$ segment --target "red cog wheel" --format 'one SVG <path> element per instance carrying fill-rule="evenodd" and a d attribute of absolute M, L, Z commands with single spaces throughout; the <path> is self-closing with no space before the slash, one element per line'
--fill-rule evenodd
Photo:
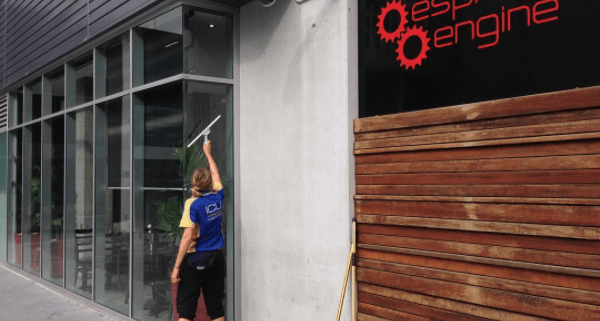
<path fill-rule="evenodd" d="M 397 60 L 399 60 L 401 66 L 405 66 L 407 70 L 410 68 L 415 69 L 417 65 L 421 66 L 423 61 L 423 60 L 427 58 L 427 52 L 431 49 L 428 44 L 429 44 L 430 40 L 427 35 L 428 31 L 422 29 L 422 27 L 415 27 L 411 28 L 409 27 L 406 32 L 402 34 L 400 40 L 397 42 L 399 47 L 396 51 L 398 54 Z M 409 59 L 405 56 L 404 52 L 404 48 L 407 40 L 412 36 L 416 36 L 420 39 L 422 44 L 421 51 L 417 57 L 413 59 Z"/>
<path fill-rule="evenodd" d="M 402 4 L 401 0 L 397 1 L 393 0 L 386 5 L 386 6 L 382 8 L 382 13 L 378 17 L 379 20 L 377 24 L 378 29 L 377 33 L 381 35 L 381 40 L 387 42 L 391 41 L 392 42 L 400 38 L 402 33 L 405 31 L 406 24 L 408 23 L 407 16 L 408 18 L 408 13 L 406 10 L 406 5 Z M 400 23 L 398 27 L 395 31 L 391 32 L 387 32 L 384 27 L 384 20 L 388 13 L 393 10 L 397 11 L 401 17 Z"/>

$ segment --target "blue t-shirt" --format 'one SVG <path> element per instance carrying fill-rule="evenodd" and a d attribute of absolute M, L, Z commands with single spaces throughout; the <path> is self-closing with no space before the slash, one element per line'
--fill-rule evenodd
<path fill-rule="evenodd" d="M 222 230 L 222 211 L 224 196 L 224 192 L 221 184 L 215 184 L 214 189 L 217 192 L 210 192 L 197 198 L 192 197 L 186 201 L 182 218 L 180 223 L 180 227 L 194 227 L 192 241 L 188 253 L 217 250 L 223 247 L 225 242 Z"/>

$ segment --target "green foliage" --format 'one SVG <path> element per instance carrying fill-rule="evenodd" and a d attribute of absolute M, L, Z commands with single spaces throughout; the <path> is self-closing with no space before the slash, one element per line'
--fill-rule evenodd
<path fill-rule="evenodd" d="M 41 200 L 41 182 L 39 178 L 32 178 L 30 181 L 31 192 L 33 197 L 33 201 L 37 203 L 39 203 Z"/>
<path fill-rule="evenodd" d="M 157 217 L 159 222 L 157 226 L 158 229 L 165 231 L 165 239 L 175 242 L 176 239 L 182 237 L 182 231 L 179 227 L 181 216 L 182 204 L 178 197 L 172 197 L 168 199 L 167 203 L 158 204 Z"/>
<path fill-rule="evenodd" d="M 208 166 L 208 162 L 201 148 L 197 143 L 188 148 L 186 144 L 182 147 L 174 147 L 174 153 L 178 158 L 180 162 L 178 171 L 181 184 L 185 191 L 189 190 L 193 173 L 195 169 Z M 178 197 L 171 197 L 166 203 L 158 204 L 158 209 L 157 213 L 158 223 L 157 228 L 165 232 L 165 238 L 170 241 L 175 242 L 176 239 L 182 237 L 182 230 L 179 226 L 183 205 Z"/>
<path fill-rule="evenodd" d="M 182 147 L 178 147 L 174 148 L 174 153 L 178 158 L 180 162 L 178 170 L 179 175 L 182 182 L 182 186 L 187 190 L 191 184 L 191 179 L 194 171 L 201 167 L 208 167 L 208 162 L 201 148 L 197 143 L 188 148 L 186 144 Z"/>

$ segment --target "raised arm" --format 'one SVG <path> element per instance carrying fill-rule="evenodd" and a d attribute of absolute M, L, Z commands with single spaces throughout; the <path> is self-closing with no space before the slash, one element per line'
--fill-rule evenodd
<path fill-rule="evenodd" d="M 210 168 L 213 185 L 218 184 L 222 184 L 216 163 L 213 158 L 211 153 L 212 151 L 212 145 L 211 141 L 209 141 L 203 144 L 203 150 L 208 161 L 209 167 Z"/>

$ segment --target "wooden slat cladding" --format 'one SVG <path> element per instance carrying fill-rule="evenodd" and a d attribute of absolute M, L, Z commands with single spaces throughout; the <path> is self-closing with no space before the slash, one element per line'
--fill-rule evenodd
<path fill-rule="evenodd" d="M 367 321 L 408 320 L 600 320 L 600 86 L 546 94 L 355 120 L 356 197 L 357 241 L 358 319 Z"/>

